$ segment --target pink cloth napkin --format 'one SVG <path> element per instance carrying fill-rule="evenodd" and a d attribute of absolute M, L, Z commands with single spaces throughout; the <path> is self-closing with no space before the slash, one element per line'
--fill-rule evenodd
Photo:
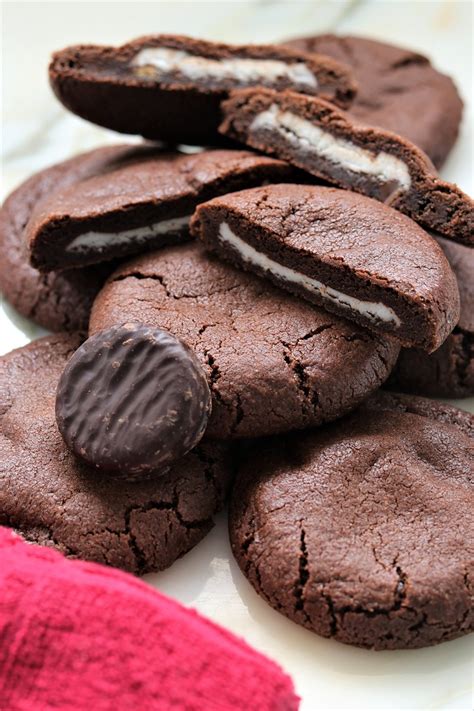
<path fill-rule="evenodd" d="M 0 708 L 4 711 L 59 711 L 72 709 L 90 711 L 152 711 L 156 710 L 203 711 L 294 711 L 299 705 L 290 678 L 275 664 L 249 647 L 246 643 L 197 614 L 155 591 L 130 575 L 95 564 L 68 560 L 51 549 L 28 544 L 10 530 L 0 527 Z"/>

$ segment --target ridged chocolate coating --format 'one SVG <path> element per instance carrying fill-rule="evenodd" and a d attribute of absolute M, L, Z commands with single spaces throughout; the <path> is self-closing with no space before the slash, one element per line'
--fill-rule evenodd
<path fill-rule="evenodd" d="M 165 331 L 134 323 L 129 323 L 105 330 L 88 339 L 74 354 L 68 363 L 59 381 L 56 403 L 56 416 L 59 429 L 68 447 L 78 456 L 97 468 L 118 476 L 134 479 L 162 471 L 193 448 L 203 436 L 211 409 L 211 397 L 206 377 L 195 355 L 179 340 Z"/>

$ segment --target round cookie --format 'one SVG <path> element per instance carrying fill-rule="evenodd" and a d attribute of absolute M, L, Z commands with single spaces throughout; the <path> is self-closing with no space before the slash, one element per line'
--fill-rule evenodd
<path fill-rule="evenodd" d="M 457 137 L 463 109 L 462 101 L 451 78 L 437 71 L 426 57 L 413 51 L 362 37 L 348 36 L 337 36 L 328 34 L 293 39 L 284 45 L 298 50 L 324 54 L 351 67 L 358 85 L 358 92 L 348 112 L 362 123 L 381 127 L 405 137 L 423 150 L 437 167 L 441 166 L 449 153 Z"/>
<path fill-rule="evenodd" d="M 111 166 L 119 163 L 142 149 L 128 145 L 120 145 L 92 150 L 39 172 L 20 185 L 6 200 L 0 212 L 0 248 L 3 256 L 0 262 L 0 291 L 20 314 L 53 331 L 74 331 L 87 329 L 89 314 L 93 299 L 112 270 L 112 265 L 95 266 L 84 269 L 43 274 L 29 264 L 23 245 L 23 232 L 36 205 L 59 189 L 65 189 L 82 180 L 105 171 Z"/>
<path fill-rule="evenodd" d="M 213 526 L 213 515 L 221 507 L 232 472 L 226 445 L 201 444 L 172 466 L 167 474 L 160 478 L 143 482 L 111 481 L 98 476 L 95 470 L 80 462 L 67 448 L 58 430 L 55 418 L 55 400 L 58 381 L 68 359 L 80 343 L 79 336 L 62 334 L 43 338 L 0 358 L 0 524 L 15 528 L 26 540 L 56 548 L 66 555 L 107 564 L 140 574 L 165 568 L 199 542 Z"/>
<path fill-rule="evenodd" d="M 388 388 L 404 392 L 435 397 L 456 398 L 474 396 L 474 250 L 453 243 L 438 237 L 438 242 L 444 251 L 457 278 L 461 304 L 461 314 L 457 325 L 441 347 L 433 353 L 429 355 L 417 349 L 402 349 L 396 365 L 386 384 Z"/>
<path fill-rule="evenodd" d="M 213 398 L 212 411 L 206 435 L 217 438 L 251 437 L 313 426 L 338 417 L 352 409 L 385 380 L 397 357 L 398 345 L 286 293 L 254 275 L 242 272 L 206 253 L 200 244 L 188 243 L 144 255 L 121 266 L 112 276 L 98 296 L 91 312 L 90 333 L 129 321 L 137 321 L 169 331 L 193 348 L 207 372 Z"/>
<path fill-rule="evenodd" d="M 268 440 L 251 449 L 239 472 L 232 496 L 230 516 L 230 533 L 233 552 L 244 574 L 260 595 L 285 616 L 325 637 L 331 637 L 342 642 L 375 649 L 415 648 L 434 644 L 469 633 L 474 627 L 472 596 L 474 521 L 473 415 L 430 400 L 379 392 L 352 415 L 323 429 Z"/>

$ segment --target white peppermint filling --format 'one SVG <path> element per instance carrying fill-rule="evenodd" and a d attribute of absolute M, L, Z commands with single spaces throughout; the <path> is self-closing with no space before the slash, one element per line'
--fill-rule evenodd
<path fill-rule="evenodd" d="M 245 86 L 262 80 L 265 84 L 271 83 L 283 78 L 302 87 L 317 88 L 317 79 L 304 63 L 298 62 L 288 63 L 283 61 L 267 59 L 257 59 L 240 57 L 215 59 L 194 55 L 182 50 L 163 47 L 155 47 L 141 49 L 132 61 L 132 66 L 151 66 L 155 68 L 157 79 L 172 72 L 192 81 L 211 79 L 224 80 L 231 80 Z"/>
<path fill-rule="evenodd" d="M 234 233 L 226 222 L 222 222 L 219 228 L 219 238 L 221 242 L 231 246 L 245 261 L 273 274 L 284 281 L 304 287 L 308 291 L 315 293 L 348 311 L 355 311 L 370 320 L 393 324 L 398 328 L 402 322 L 393 309 L 380 302 L 372 302 L 359 299 L 332 288 L 315 279 L 300 273 L 279 263 L 258 251 Z"/>
<path fill-rule="evenodd" d="M 145 242 L 157 236 L 183 230 L 189 223 L 191 215 L 172 218 L 148 225 L 117 232 L 99 232 L 91 231 L 79 235 L 72 240 L 67 247 L 65 251 L 72 252 L 79 252 L 91 250 L 101 250 L 110 246 L 116 247 L 134 242 L 139 243 Z"/>
<path fill-rule="evenodd" d="M 272 104 L 269 109 L 257 115 L 251 123 L 249 131 L 254 132 L 262 129 L 275 130 L 290 144 L 298 148 L 303 148 L 308 152 L 324 158 L 331 162 L 342 166 L 350 171 L 374 176 L 384 182 L 395 181 L 405 190 L 410 189 L 411 179 L 407 166 L 402 160 L 383 151 L 375 154 L 354 144 L 347 140 L 335 137 L 309 121 L 298 116 L 289 111 L 282 110 L 276 104 Z"/>

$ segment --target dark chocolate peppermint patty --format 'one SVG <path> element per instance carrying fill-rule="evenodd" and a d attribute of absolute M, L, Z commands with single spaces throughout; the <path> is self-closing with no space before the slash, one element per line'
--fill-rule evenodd
<path fill-rule="evenodd" d="M 473 202 L 458 186 L 440 180 L 428 157 L 415 146 L 402 137 L 377 128 L 368 127 L 353 121 L 349 115 L 317 97 L 310 97 L 290 91 L 280 92 L 259 88 L 236 91 L 223 104 L 224 119 L 220 129 L 224 134 L 265 152 L 286 160 L 311 174 L 343 188 L 355 191 L 384 202 L 409 216 L 424 227 L 431 229 L 457 242 L 474 246 L 474 215 Z"/>
<path fill-rule="evenodd" d="M 82 344 L 68 362 L 59 382 L 56 403 L 56 417 L 59 429 L 68 447 L 88 464 L 117 476 L 137 478 L 160 472 L 183 456 L 197 444 L 203 436 L 211 409 L 211 396 L 205 375 L 194 353 L 170 333 L 138 324 L 125 324 L 100 332 Z"/>
<path fill-rule="evenodd" d="M 317 186 L 281 184 L 241 191 L 209 201 L 198 208 L 193 219 L 192 230 L 209 249 L 234 263 L 268 278 L 280 286 L 316 304 L 378 332 L 392 335 L 406 345 L 415 345 L 428 351 L 436 349 L 454 328 L 459 316 L 459 296 L 455 277 L 444 254 L 434 239 L 409 218 L 374 200 L 343 190 Z"/>

